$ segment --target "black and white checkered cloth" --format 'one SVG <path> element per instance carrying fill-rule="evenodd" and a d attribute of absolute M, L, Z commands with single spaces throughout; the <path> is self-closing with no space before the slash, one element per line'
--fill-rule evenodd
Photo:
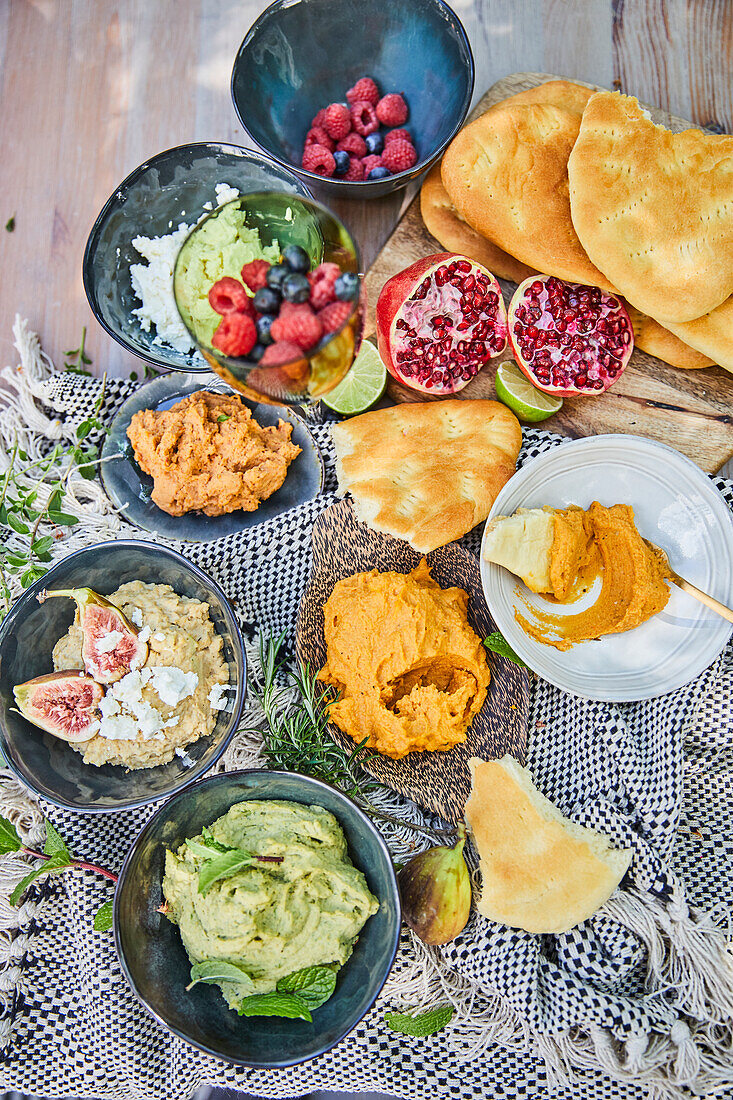
<path fill-rule="evenodd" d="M 442 949 L 441 970 L 467 978 L 476 987 L 475 1014 L 500 1003 L 517 1022 L 515 1043 L 478 1045 L 476 1033 L 452 1027 L 427 1040 L 409 1040 L 391 1033 L 383 1024 L 383 999 L 341 1044 L 310 1064 L 279 1071 L 248 1071 L 210 1059 L 169 1034 L 135 1001 L 118 967 L 111 937 L 92 932 L 92 917 L 109 888 L 90 876 L 66 876 L 32 888 L 25 910 L 24 950 L 13 976 L 11 1037 L 0 1068 L 0 1086 L 53 1097 L 184 1098 L 203 1081 L 268 1096 L 295 1096 L 317 1089 L 356 1091 L 378 1090 L 417 1100 L 450 1094 L 462 1098 L 531 1098 L 548 1093 L 548 1073 L 536 1047 L 543 1039 L 603 1031 L 612 1045 L 635 1041 L 639 1050 L 686 1019 L 687 1035 L 694 1024 L 680 1009 L 680 990 L 672 987 L 650 996 L 645 981 L 653 938 L 629 929 L 624 908 L 684 906 L 673 891 L 675 879 L 684 882 L 689 905 L 730 908 L 733 897 L 733 725 L 730 702 L 733 681 L 732 647 L 693 683 L 660 699 L 634 704 L 613 705 L 581 700 L 536 679 L 532 688 L 528 766 L 539 788 L 567 815 L 608 835 L 616 845 L 633 847 L 633 865 L 622 890 L 593 919 L 561 936 L 536 936 L 494 924 L 475 914 L 457 940 Z M 222 584 L 247 630 L 292 631 L 309 572 L 311 527 L 318 514 L 336 498 L 328 428 L 314 429 L 328 465 L 323 495 L 269 522 L 214 543 L 176 546 Z M 116 869 L 153 806 L 121 814 L 80 816 L 49 807 L 48 814 L 73 847 Z M 591 1058 L 573 1085 L 561 1087 L 554 1096 L 580 1100 L 623 1100 L 644 1095 L 639 1085 L 610 1078 Z M 76 420 L 86 416 L 100 388 L 96 381 L 60 375 L 44 385 L 49 407 Z M 526 429 L 520 463 L 562 441 L 551 433 Z M 130 391 L 128 382 L 109 382 L 102 416 L 109 419 Z M 410 969 L 414 948 L 406 932 L 396 964 L 397 971 Z M 721 1048 L 730 1049 L 730 1020 L 720 1019 Z M 733 509 L 733 484 L 713 480 Z M 733 1057 L 730 1090 L 718 1094 L 733 1096 Z M 476 534 L 465 541 L 475 551 Z"/>

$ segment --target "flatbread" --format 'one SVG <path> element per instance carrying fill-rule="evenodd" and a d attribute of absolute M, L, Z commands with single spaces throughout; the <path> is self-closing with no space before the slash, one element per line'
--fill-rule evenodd
<path fill-rule="evenodd" d="M 635 98 L 601 91 L 590 98 L 583 114 L 579 134 L 568 161 L 572 221 L 589 258 L 636 308 L 664 324 L 690 322 L 718 307 L 733 293 L 733 136 L 708 135 L 692 128 L 676 135 L 649 120 Z"/>
<path fill-rule="evenodd" d="M 508 103 L 495 107 L 462 130 L 450 144 L 442 160 L 442 181 L 456 209 L 472 228 L 527 265 L 569 281 L 597 286 L 608 291 L 615 290 L 607 278 L 589 259 L 572 224 L 568 189 L 567 162 L 579 131 L 580 118 L 573 110 L 547 103 L 527 104 Z"/>
<path fill-rule="evenodd" d="M 336 451 L 336 465 L 340 492 L 351 494 L 357 517 L 371 528 L 405 540 L 422 554 L 455 540 L 486 518 L 498 493 L 514 472 L 521 443 L 521 429 L 517 418 L 503 405 L 496 401 L 449 399 L 430 403 L 411 403 L 369 412 L 333 426 L 332 433 Z"/>
<path fill-rule="evenodd" d="M 465 818 L 480 856 L 482 891 L 476 907 L 488 919 L 533 933 L 563 933 L 592 916 L 615 890 L 629 866 L 632 851 L 613 849 L 606 837 L 569 820 L 535 788 L 528 771 L 506 754 L 501 760 L 487 761 L 471 758 L 472 790 L 465 807 Z"/>
<path fill-rule="evenodd" d="M 683 324 L 665 322 L 665 326 L 680 339 L 704 355 L 711 357 L 715 363 L 733 373 L 733 296 L 705 316 Z"/>
<path fill-rule="evenodd" d="M 441 175 L 441 166 L 440 162 L 433 167 L 424 180 L 420 194 L 421 215 L 426 228 L 445 250 L 464 255 L 489 269 L 495 276 L 518 283 L 535 274 L 534 270 L 501 249 L 468 225 L 455 208 L 442 182 Z"/>
<path fill-rule="evenodd" d="M 683 369 L 698 369 L 714 365 L 714 360 L 689 346 L 658 322 L 646 316 L 627 303 L 627 308 L 632 322 L 636 347 L 671 365 Z M 691 326 L 698 322 L 690 322 Z M 679 326 L 684 329 L 688 326 Z"/>

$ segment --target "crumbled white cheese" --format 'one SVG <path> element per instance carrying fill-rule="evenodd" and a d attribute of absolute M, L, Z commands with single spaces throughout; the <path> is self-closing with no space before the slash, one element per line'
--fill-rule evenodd
<path fill-rule="evenodd" d="M 176 306 L 173 288 L 173 272 L 178 252 L 193 226 L 181 221 L 176 229 L 167 235 L 151 238 L 141 236 L 135 237 L 132 241 L 133 246 L 148 264 L 131 264 L 130 273 L 133 290 L 143 304 L 132 311 L 133 316 L 138 317 L 142 331 L 149 332 L 153 324 L 157 330 L 152 344 L 170 346 L 183 353 L 194 350 L 196 346 L 181 319 Z M 239 191 L 224 182 L 215 185 L 217 207 L 238 197 Z M 212 209 L 211 203 L 204 204 L 204 209 Z"/>
<path fill-rule="evenodd" d="M 183 747 L 179 746 L 175 748 L 175 754 L 180 757 L 185 767 L 193 766 L 195 762 Z"/>
<path fill-rule="evenodd" d="M 114 651 L 118 645 L 123 640 L 124 634 L 120 631 L 116 630 L 112 630 L 97 639 L 95 646 L 96 650 L 101 653 L 106 653 Z"/>
<path fill-rule="evenodd" d="M 175 666 L 154 666 L 150 668 L 151 675 L 151 685 L 163 703 L 169 706 L 175 706 L 194 692 L 198 684 L 198 677 L 196 673 L 190 672 L 185 672 Z"/>
<path fill-rule="evenodd" d="M 211 688 L 207 697 L 212 710 L 221 710 L 226 709 L 228 701 L 225 698 L 226 691 L 233 690 L 233 685 L 216 683 Z"/>
<path fill-rule="evenodd" d="M 138 637 L 139 641 L 143 642 L 147 642 L 151 635 L 151 631 L 149 626 L 145 625 L 138 633 Z"/>
<path fill-rule="evenodd" d="M 138 671 L 130 672 L 119 681 L 111 685 L 100 703 L 101 720 L 98 732 L 100 736 L 110 740 L 165 739 L 165 730 L 178 724 L 180 719 L 175 715 L 166 720 L 161 712 L 142 696 L 142 687 L 149 683 L 155 688 L 163 702 L 172 706 L 192 692 L 199 681 L 196 673 L 185 673 L 176 668 L 152 669 L 147 667 Z M 179 684 L 179 691 L 174 694 L 170 687 L 171 682 Z M 158 689 L 159 680 L 167 694 L 167 698 Z M 190 690 L 191 678 L 194 682 Z"/>
<path fill-rule="evenodd" d="M 157 641 L 161 642 L 165 641 L 165 634 L 161 632 L 157 632 L 157 633 L 153 635 L 153 639 Z"/>
<path fill-rule="evenodd" d="M 130 613 L 129 617 L 133 624 L 139 628 L 143 627 L 143 620 L 142 613 L 138 607 L 134 607 Z"/>

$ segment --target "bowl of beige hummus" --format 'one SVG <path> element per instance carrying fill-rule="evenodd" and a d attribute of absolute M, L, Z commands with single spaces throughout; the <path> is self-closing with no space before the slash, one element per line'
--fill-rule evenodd
<path fill-rule="evenodd" d="M 240 630 L 229 602 L 217 583 L 176 551 L 160 545 L 132 540 L 104 543 L 77 551 L 53 565 L 46 575 L 23 593 L 0 626 L 0 748 L 12 771 L 36 793 L 61 806 L 89 812 L 128 808 L 165 797 L 206 773 L 220 757 L 235 732 L 244 703 L 246 660 Z"/>
<path fill-rule="evenodd" d="M 146 824 L 129 851 L 116 886 L 113 918 L 116 948 L 123 972 L 142 1005 L 171 1032 L 209 1054 L 240 1065 L 262 1068 L 285 1067 L 318 1056 L 344 1038 L 372 1007 L 391 969 L 399 941 L 401 913 L 396 878 L 389 851 L 374 824 L 348 797 L 329 785 L 311 777 L 279 771 L 253 770 L 212 775 L 174 795 Z"/>

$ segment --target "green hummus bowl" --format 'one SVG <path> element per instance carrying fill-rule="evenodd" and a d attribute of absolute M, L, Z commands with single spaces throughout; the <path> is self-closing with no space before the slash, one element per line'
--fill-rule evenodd
<path fill-rule="evenodd" d="M 399 939 L 401 915 L 396 877 L 387 847 L 371 821 L 350 799 L 321 781 L 293 773 L 255 770 L 214 775 L 190 786 L 169 800 L 145 825 L 128 854 L 119 877 L 114 901 L 114 934 L 120 965 L 135 995 L 150 1013 L 176 1035 L 207 1053 L 233 1063 L 256 1068 L 279 1068 L 303 1062 L 328 1050 L 348 1034 L 370 1010 L 392 967 Z M 165 853 L 178 852 L 187 839 L 201 836 L 203 831 L 246 800 L 260 805 L 272 800 L 274 810 L 288 803 L 308 817 L 315 806 L 315 817 L 338 822 L 337 834 L 343 832 L 352 872 L 380 904 L 367 919 L 338 973 L 334 992 L 326 1002 L 313 1011 L 311 1020 L 269 1016 L 241 1016 L 228 1005 L 218 984 L 198 984 L 187 991 L 191 978 L 191 959 L 184 946 L 179 927 L 158 910 L 165 901 L 163 889 L 167 858 L 169 879 L 177 861 Z"/>

